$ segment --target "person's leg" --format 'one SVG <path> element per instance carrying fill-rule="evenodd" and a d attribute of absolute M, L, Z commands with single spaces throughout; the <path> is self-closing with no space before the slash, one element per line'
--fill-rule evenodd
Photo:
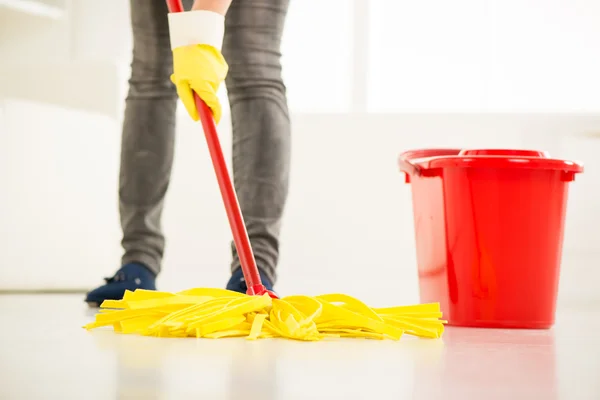
<path fill-rule="evenodd" d="M 287 197 L 290 165 L 290 124 L 286 96 L 286 89 L 282 79 L 280 46 L 289 0 L 233 0 L 226 17 L 223 54 L 229 65 L 229 71 L 226 82 L 233 123 L 233 161 L 234 183 L 256 260 L 262 276 L 272 284 L 276 279 L 276 268 L 279 256 L 279 237 L 282 216 Z M 234 290 L 245 284 L 241 279 L 240 262 L 232 242 L 233 261 L 231 266 L 233 275 L 227 287 Z"/>
<path fill-rule="evenodd" d="M 177 96 L 174 85 L 169 81 L 172 70 L 172 54 L 169 40 L 168 9 L 164 0 L 130 0 L 133 41 L 133 53 L 122 135 L 119 189 L 119 208 L 123 233 L 122 244 L 124 251 L 121 268 L 113 278 L 107 279 L 107 284 L 88 293 L 86 301 L 96 304 L 104 299 L 120 299 L 126 289 L 133 290 L 137 288 L 154 289 L 154 278 L 160 271 L 165 242 L 161 226 L 161 217 L 165 195 L 169 185 L 173 158 L 175 134 L 175 117 Z"/>
<path fill-rule="evenodd" d="M 131 21 L 133 33 L 133 60 L 125 113 L 122 138 L 120 179 L 119 186 L 119 205 L 123 234 L 122 245 L 125 251 L 121 263 L 138 262 L 144 264 L 156 274 L 160 272 L 165 243 L 161 225 L 161 217 L 165 195 L 169 185 L 174 154 L 175 134 L 175 117 L 177 97 L 175 88 L 170 79 L 172 72 L 172 54 L 169 40 L 168 9 L 164 0 L 130 0 L 131 8 Z"/>

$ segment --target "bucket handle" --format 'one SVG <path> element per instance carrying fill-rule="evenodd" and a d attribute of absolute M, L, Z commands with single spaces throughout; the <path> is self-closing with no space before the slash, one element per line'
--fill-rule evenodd
<path fill-rule="evenodd" d="M 422 167 L 422 166 L 411 161 L 412 159 L 421 158 L 441 157 L 450 156 L 455 156 L 459 154 L 461 150 L 452 148 L 440 148 L 436 149 L 429 149 L 408 151 L 400 154 L 398 158 L 398 164 L 400 171 L 404 172 L 406 179 L 405 178 L 406 183 L 410 183 L 410 176 L 435 176 L 440 173 L 438 170 L 434 170 Z"/>
<path fill-rule="evenodd" d="M 422 176 L 422 168 L 416 164 L 413 163 L 408 159 L 402 155 L 398 159 L 398 164 L 401 171 L 405 173 L 405 183 L 410 183 L 410 176 Z"/>
<path fill-rule="evenodd" d="M 422 173 L 422 168 L 417 165 L 413 163 L 407 159 L 403 157 L 400 157 L 398 161 L 399 166 L 401 171 L 407 173 L 405 174 L 420 176 Z"/>

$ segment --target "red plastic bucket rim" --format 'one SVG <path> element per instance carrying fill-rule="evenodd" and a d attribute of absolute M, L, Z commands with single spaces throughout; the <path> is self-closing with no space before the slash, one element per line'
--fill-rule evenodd
<path fill-rule="evenodd" d="M 398 161 L 400 170 L 408 175 L 421 175 L 428 170 L 448 168 L 518 168 L 550 170 L 558 170 L 566 172 L 577 173 L 583 172 L 583 164 L 573 161 L 551 158 L 548 152 L 544 151 L 523 149 L 467 149 L 445 148 L 435 148 L 431 149 L 419 149 L 407 151 L 400 155 Z"/>

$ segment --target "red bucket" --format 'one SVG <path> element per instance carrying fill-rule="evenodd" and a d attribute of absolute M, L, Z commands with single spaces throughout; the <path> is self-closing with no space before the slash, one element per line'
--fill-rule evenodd
<path fill-rule="evenodd" d="M 440 302 L 444 317 L 451 325 L 475 327 L 506 328 L 549 328 L 554 325 L 568 190 L 568 183 L 574 180 L 575 174 L 583 172 L 583 165 L 574 162 L 550 158 L 546 152 L 523 150 L 483 150 L 426 149 L 405 152 L 399 156 L 399 167 L 406 175 L 406 182 L 411 183 L 421 302 Z"/>

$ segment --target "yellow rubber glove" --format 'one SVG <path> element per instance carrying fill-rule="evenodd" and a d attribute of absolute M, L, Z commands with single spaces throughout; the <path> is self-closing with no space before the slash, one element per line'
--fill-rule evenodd
<path fill-rule="evenodd" d="M 189 45 L 173 48 L 174 72 L 171 77 L 171 81 L 176 85 L 178 96 L 182 101 L 193 120 L 198 122 L 199 118 L 194 99 L 193 92 L 197 93 L 212 111 L 216 122 L 220 121 L 222 110 L 217 94 L 218 89 L 228 73 L 228 66 L 220 51 L 209 45 Z"/>

